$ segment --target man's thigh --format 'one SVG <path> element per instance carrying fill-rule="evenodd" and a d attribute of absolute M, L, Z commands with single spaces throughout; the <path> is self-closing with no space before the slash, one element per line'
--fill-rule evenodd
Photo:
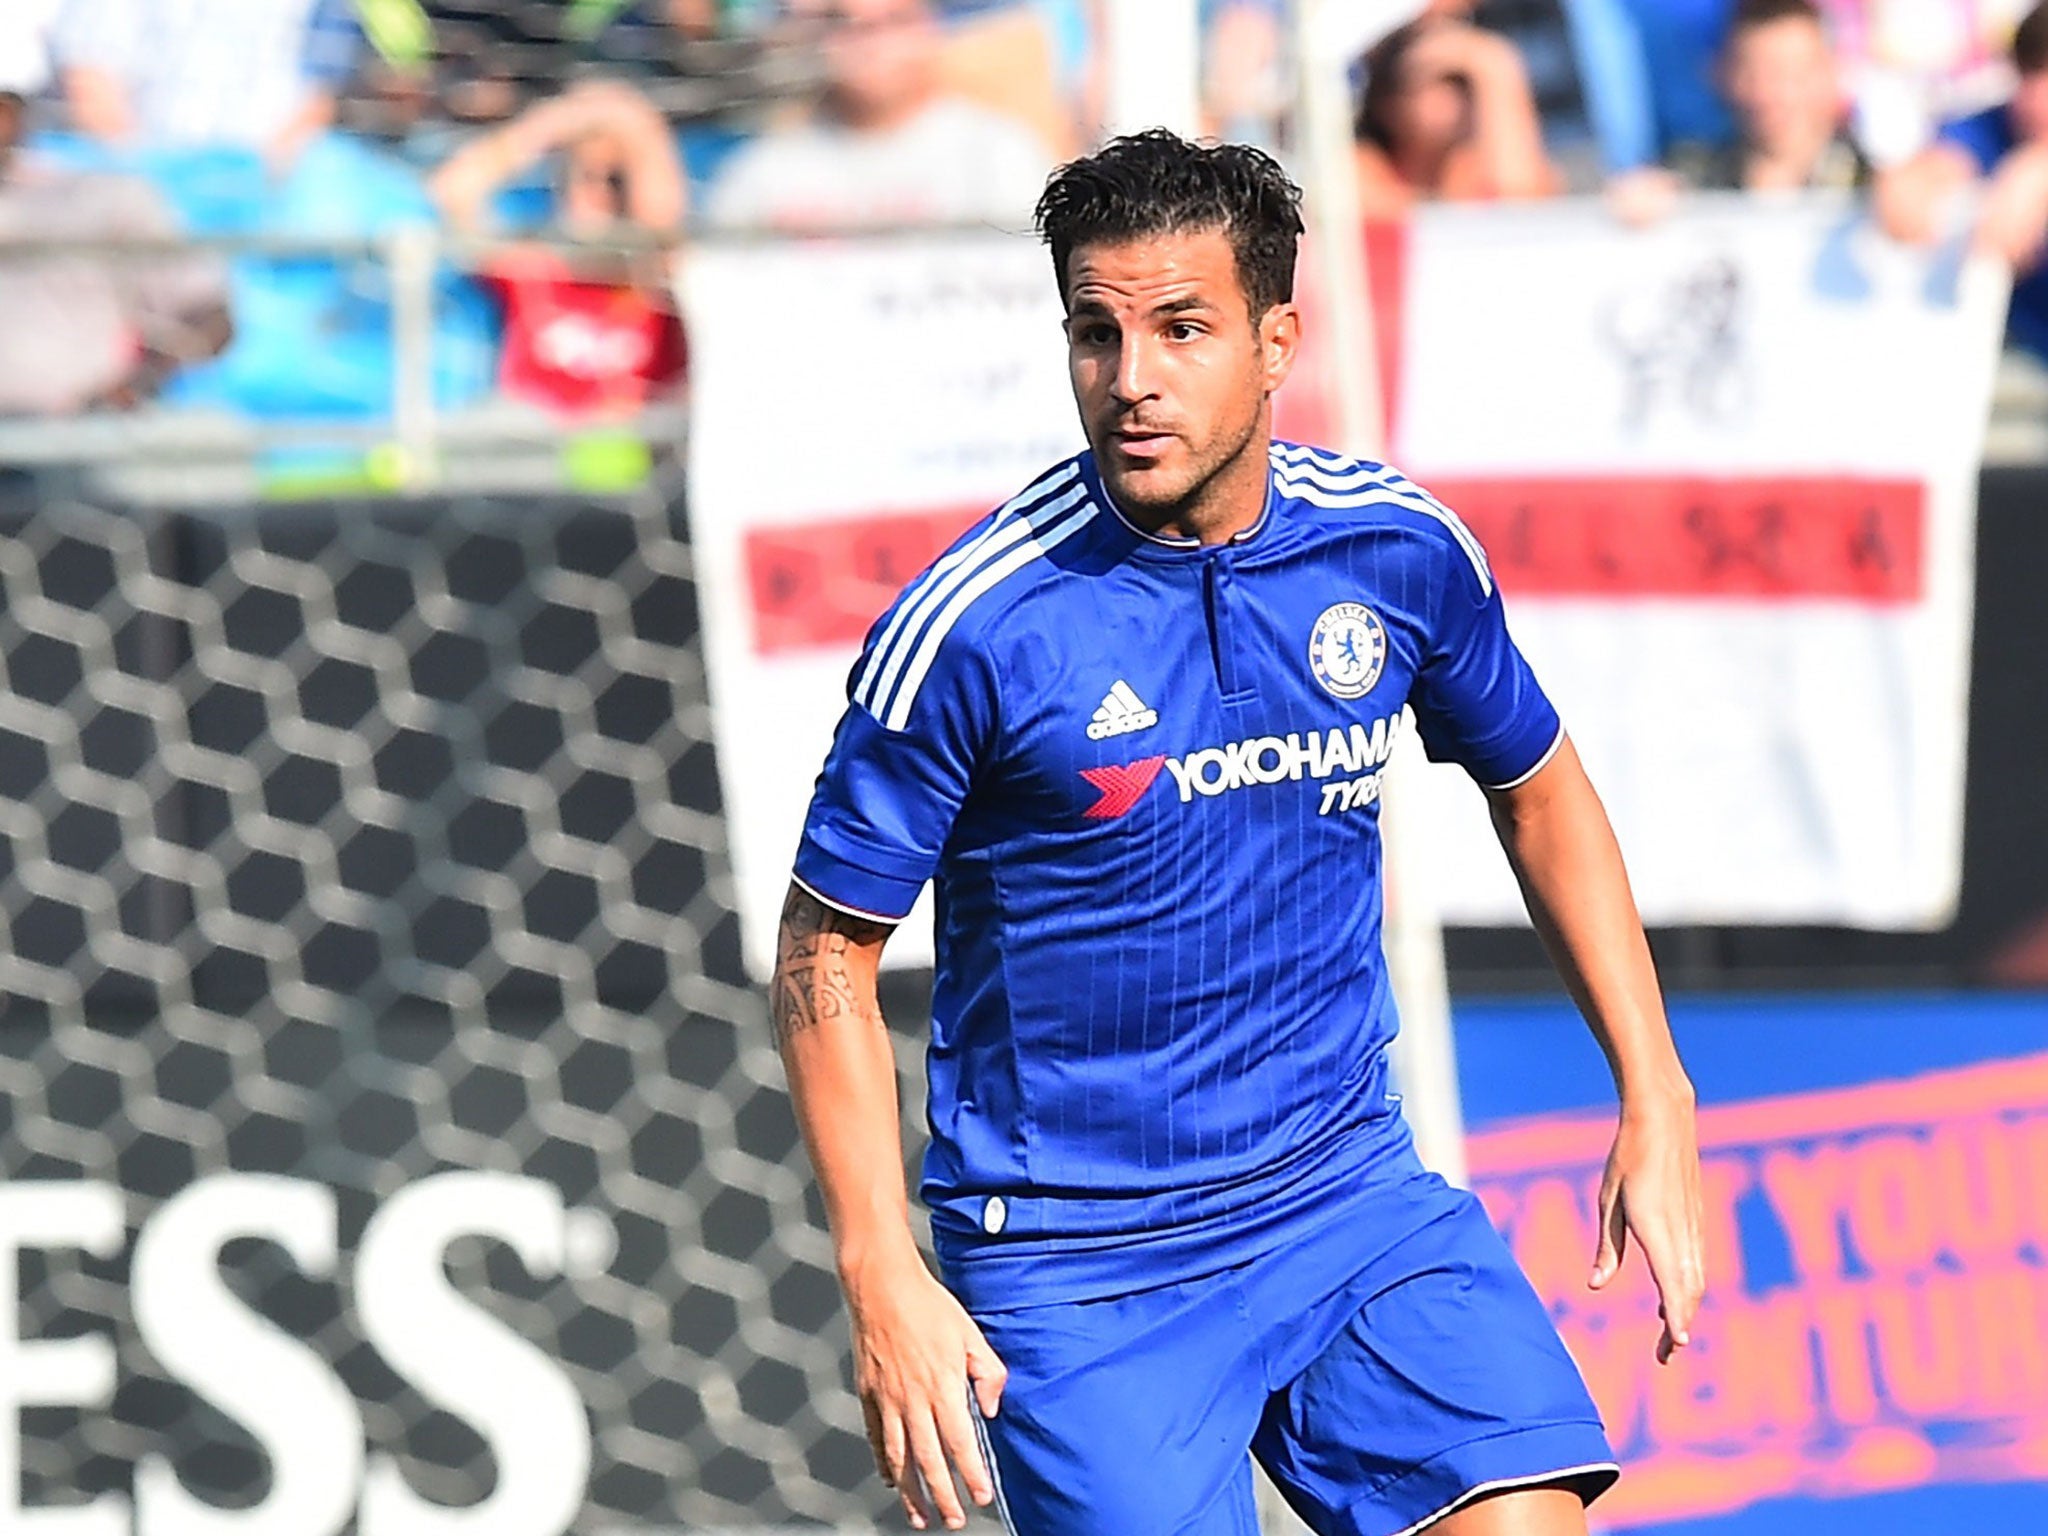
<path fill-rule="evenodd" d="M 1258 1536 L 1248 1448 L 1266 1398 L 1263 1374 L 1252 1348 L 1240 1292 L 1230 1275 L 1129 1296 L 976 1315 L 976 1321 L 1010 1371 L 998 1415 L 982 1423 L 995 1464 L 1001 1514 L 1011 1530 L 1030 1536 Z"/>
<path fill-rule="evenodd" d="M 1342 1312 L 1332 1326 L 1301 1329 L 1317 1352 L 1283 1372 L 1254 1439 L 1254 1451 L 1289 1500 L 1322 1536 L 1394 1536 L 1430 1525 L 1453 1536 L 1574 1536 L 1585 1527 L 1545 1524 L 1545 1510 L 1564 1507 L 1551 1497 L 1508 1501 L 1510 1490 L 1563 1486 L 1575 1506 L 1611 1485 L 1617 1471 L 1595 1408 L 1546 1311 L 1475 1199 L 1438 1183 L 1408 1193 L 1431 1202 L 1434 1214 L 1326 1306 Z M 1449 1518 L 1479 1521 L 1469 1528 L 1447 1524 Z"/>

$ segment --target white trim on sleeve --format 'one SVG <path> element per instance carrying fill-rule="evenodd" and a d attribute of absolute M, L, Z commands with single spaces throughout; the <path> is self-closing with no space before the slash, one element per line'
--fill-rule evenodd
<path fill-rule="evenodd" d="M 1536 762 L 1522 774 L 1505 783 L 1481 785 L 1483 789 L 1490 791 L 1505 791 L 1514 789 L 1527 782 L 1549 764 L 1561 747 L 1566 737 L 1566 730 L 1561 723 L 1557 733 L 1550 745 Z"/>
<path fill-rule="evenodd" d="M 791 877 L 792 883 L 825 905 L 844 914 L 893 927 L 904 921 L 904 917 L 891 917 L 863 910 L 829 896 L 810 885 L 800 877 L 792 873 Z"/>

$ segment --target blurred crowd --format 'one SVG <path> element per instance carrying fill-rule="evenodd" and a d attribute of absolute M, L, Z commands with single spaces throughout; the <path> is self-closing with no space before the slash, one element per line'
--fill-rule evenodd
<path fill-rule="evenodd" d="M 687 232 L 813 233 L 940 224 L 1021 227 L 1050 166 L 1100 135 L 1105 116 L 1102 0 L 0 0 L 0 416 L 124 409 L 155 398 L 275 416 L 381 416 L 389 407 L 394 359 L 391 278 L 378 262 L 316 249 L 429 222 L 462 239 L 434 281 L 435 394 L 446 405 L 490 397 L 575 415 L 632 412 L 681 389 L 687 361 L 667 257 Z M 1929 242 L 1967 235 L 2017 268 L 2012 338 L 2048 355 L 2048 9 L 2016 0 L 1431 0 L 1392 33 L 1367 32 L 1388 7 L 1358 4 L 1354 155 L 1367 216 L 1392 219 L 1418 203 L 1603 195 L 1620 221 L 1654 223 L 1693 191 L 1857 190 L 1898 238 Z M 1294 80 L 1285 0 L 1202 0 L 1202 101 L 1208 131 L 1290 152 Z M 189 245 L 191 234 L 269 241 Z"/>

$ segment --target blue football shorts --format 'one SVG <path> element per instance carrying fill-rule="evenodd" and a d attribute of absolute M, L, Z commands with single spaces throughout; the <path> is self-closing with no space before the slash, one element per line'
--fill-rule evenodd
<path fill-rule="evenodd" d="M 1258 1536 L 1250 1457 L 1259 1461 L 1294 1508 L 1320 1536 L 1404 1536 L 1484 1494 L 1520 1486 L 1567 1485 L 1590 1503 L 1619 1473 L 1592 1399 L 1545 1310 L 1475 1197 L 1414 1166 L 1408 1174 L 1346 1196 L 1341 1216 L 1262 1258 L 1199 1279 L 1096 1300 L 976 1311 L 976 1321 L 1010 1372 L 997 1417 L 979 1422 L 998 1482 L 998 1515 L 1024 1536 Z"/>

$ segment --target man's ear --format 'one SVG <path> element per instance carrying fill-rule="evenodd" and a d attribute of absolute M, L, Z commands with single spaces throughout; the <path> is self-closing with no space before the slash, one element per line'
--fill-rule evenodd
<path fill-rule="evenodd" d="M 1264 389 L 1269 394 L 1278 390 L 1290 374 L 1298 355 L 1301 338 L 1301 318 L 1298 306 L 1291 301 L 1273 305 L 1259 320 L 1258 333 Z"/>

